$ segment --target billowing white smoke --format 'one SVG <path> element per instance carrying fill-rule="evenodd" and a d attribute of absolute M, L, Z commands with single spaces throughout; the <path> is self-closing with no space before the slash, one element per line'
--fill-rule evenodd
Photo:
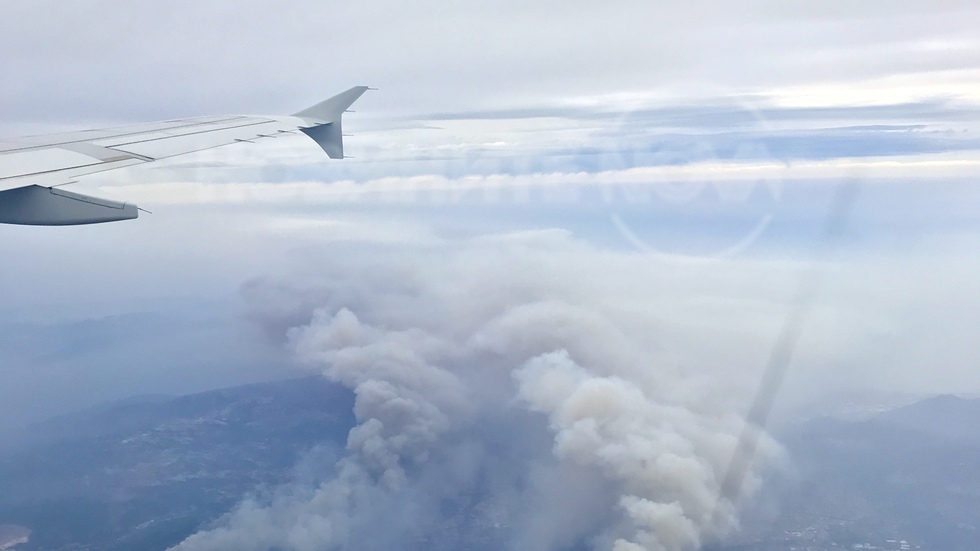
<path fill-rule="evenodd" d="M 178 549 L 455 549 L 463 547 L 524 550 L 583 549 L 674 551 L 693 549 L 736 526 L 734 505 L 719 497 L 721 483 L 741 430 L 752 378 L 734 357 L 728 365 L 710 365 L 664 344 L 677 324 L 720 352 L 747 346 L 746 342 L 711 342 L 719 327 L 695 326 L 676 297 L 685 290 L 684 271 L 697 268 L 675 266 L 665 277 L 665 265 L 642 255 L 594 251 L 558 231 L 470 240 L 454 245 L 396 253 L 392 248 L 328 251 L 322 264 L 286 282 L 256 281 L 244 290 L 255 319 L 282 337 L 303 364 L 354 390 L 357 425 L 349 434 L 345 454 L 337 464 L 323 465 L 325 480 L 317 487 L 287 486 L 268 499 L 246 501 L 212 528 L 189 537 Z M 765 438 L 745 489 L 758 484 L 758 469 L 778 455 L 776 446 Z"/>
<path fill-rule="evenodd" d="M 735 443 L 730 434 L 739 427 L 737 422 L 705 418 L 683 408 L 655 402 L 635 384 L 618 377 L 600 377 L 576 364 L 565 350 L 536 357 L 515 373 L 521 397 L 534 409 L 548 414 L 555 436 L 555 453 L 561 458 L 599 467 L 607 479 L 619 488 L 622 495 L 619 502 L 635 532 L 634 540 L 617 539 L 613 549 L 620 551 L 636 549 L 669 550 L 690 548 L 700 543 L 703 531 L 724 528 L 712 525 L 718 507 L 725 508 L 723 520 L 730 521 L 730 503 L 719 498 L 718 470 Z"/>
<path fill-rule="evenodd" d="M 399 488 L 405 481 L 404 464 L 419 464 L 427 459 L 430 450 L 450 426 L 448 413 L 459 409 L 465 399 L 465 387 L 451 372 L 430 363 L 451 355 L 454 346 L 417 329 L 385 332 L 361 323 L 351 311 L 345 308 L 334 315 L 318 310 L 308 326 L 295 329 L 290 335 L 300 358 L 312 364 L 324 367 L 324 375 L 353 389 L 356 393 L 355 416 L 361 422 L 349 434 L 347 448 L 355 462 L 365 468 L 390 488 Z"/>

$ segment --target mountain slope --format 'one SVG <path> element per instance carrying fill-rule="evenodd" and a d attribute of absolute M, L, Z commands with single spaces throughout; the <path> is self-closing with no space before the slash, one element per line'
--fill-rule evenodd
<path fill-rule="evenodd" d="M 340 449 L 353 423 L 353 396 L 348 390 L 317 377 L 297 380 L 258 384 L 169 399 L 157 397 L 114 403 L 36 425 L 20 450 L 0 457 L 0 523 L 27 526 L 33 531 L 29 544 L 17 549 L 159 549 L 179 541 L 197 527 L 227 511 L 245 495 L 264 485 L 273 485 L 287 480 L 298 460 L 316 446 Z"/>

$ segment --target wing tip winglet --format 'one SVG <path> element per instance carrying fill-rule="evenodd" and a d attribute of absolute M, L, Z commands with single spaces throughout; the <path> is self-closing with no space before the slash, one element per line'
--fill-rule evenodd
<path fill-rule="evenodd" d="M 344 159 L 342 124 L 342 117 L 349 107 L 367 91 L 373 89 L 367 86 L 356 86 L 292 115 L 310 122 L 313 126 L 299 129 L 316 142 L 331 159 Z"/>
<path fill-rule="evenodd" d="M 324 123 L 339 122 L 343 113 L 358 99 L 367 91 L 372 88 L 365 86 L 356 86 L 334 96 L 293 114 L 293 116 L 320 121 Z"/>

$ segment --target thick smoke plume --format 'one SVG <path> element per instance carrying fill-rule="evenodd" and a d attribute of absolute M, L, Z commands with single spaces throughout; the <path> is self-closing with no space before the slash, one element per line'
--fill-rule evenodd
<path fill-rule="evenodd" d="M 322 479 L 314 488 L 299 483 L 281 488 L 268 498 L 247 500 L 213 526 L 186 539 L 177 549 L 305 550 L 340 549 L 488 549 L 541 550 L 576 549 L 674 551 L 691 550 L 737 527 L 736 507 L 720 498 L 720 486 L 740 433 L 752 378 L 734 357 L 730 365 L 710 365 L 669 345 L 672 327 L 693 323 L 676 297 L 685 288 L 684 266 L 670 268 L 645 256 L 597 251 L 578 243 L 560 231 L 467 240 L 457 244 L 399 252 L 390 247 L 350 250 L 334 245 L 301 273 L 286 278 L 256 280 L 243 289 L 253 318 L 309 368 L 354 390 L 357 425 L 350 433 L 341 460 L 322 465 Z M 758 486 L 760 468 L 779 456 L 777 446 L 765 437 L 743 487 L 750 493 Z M 687 327 L 710 347 L 718 327 Z M 726 344 L 733 349 L 747 346 L 743 340 Z"/>

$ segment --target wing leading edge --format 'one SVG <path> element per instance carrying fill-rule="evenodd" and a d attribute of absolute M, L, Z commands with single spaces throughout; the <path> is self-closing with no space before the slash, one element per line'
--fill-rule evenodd
<path fill-rule="evenodd" d="M 134 204 L 106 200 L 61 189 L 82 176 L 179 156 L 236 143 L 270 139 L 300 131 L 315 141 L 331 159 L 344 159 L 341 125 L 343 114 L 369 87 L 357 86 L 290 116 L 260 117 L 238 116 L 185 119 L 103 130 L 96 130 L 0 141 L 0 223 L 30 225 L 73 225 L 103 223 L 137 218 L 139 210 Z"/>

